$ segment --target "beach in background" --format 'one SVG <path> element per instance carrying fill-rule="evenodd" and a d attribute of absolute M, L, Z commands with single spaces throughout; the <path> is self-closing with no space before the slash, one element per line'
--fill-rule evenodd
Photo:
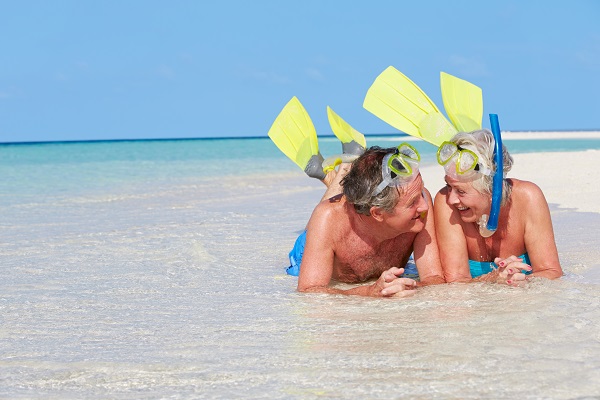
<path fill-rule="evenodd" d="M 514 161 L 513 167 L 508 176 L 536 183 L 543 191 L 548 202 L 559 207 L 578 211 L 600 213 L 600 179 L 596 171 L 600 171 L 600 149 L 591 149 L 582 151 L 554 151 L 512 154 Z M 534 137 L 538 140 L 547 140 L 551 141 L 563 140 L 568 137 L 567 133 L 555 132 L 540 135 L 523 133 L 503 133 L 504 140 L 510 151 L 510 146 L 516 144 L 512 141 L 525 140 L 529 141 Z M 437 164 L 427 166 L 421 169 L 426 186 L 433 192 L 445 185 L 444 176 L 440 172 L 440 168 Z M 582 138 L 595 138 L 600 140 L 600 133 L 594 132 L 583 132 L 576 136 Z"/>
<path fill-rule="evenodd" d="M 564 278 L 554 281 L 535 279 L 524 289 L 482 283 L 428 286 L 410 299 L 383 299 L 296 293 L 296 278 L 286 275 L 287 255 L 325 189 L 319 181 L 307 178 L 299 168 L 281 154 L 268 139 L 236 139 L 0 145 L 0 209 L 0 259 L 4 277 L 0 283 L 0 398 L 223 398 L 590 398 L 600 394 L 600 193 L 596 171 L 600 170 L 600 132 L 506 133 L 502 137 L 516 160 L 509 176 L 532 181 L 541 187 L 550 205 Z M 444 186 L 442 168 L 435 164 L 435 147 L 413 140 L 423 156 L 422 175 L 431 193 Z M 394 146 L 410 136 L 368 136 L 369 145 Z M 325 157 L 342 149 L 334 137 L 319 139 Z"/>

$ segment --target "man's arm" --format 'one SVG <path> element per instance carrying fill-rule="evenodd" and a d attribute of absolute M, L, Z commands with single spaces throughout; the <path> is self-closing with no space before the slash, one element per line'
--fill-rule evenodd
<path fill-rule="evenodd" d="M 334 294 L 355 295 L 373 297 L 407 297 L 416 293 L 415 289 L 417 285 L 416 281 L 409 278 L 399 278 L 404 272 L 403 268 L 392 267 L 388 270 L 383 272 L 377 281 L 372 284 L 359 286 L 354 288 L 345 290 L 328 287 L 323 289 L 307 290 L 307 292 L 317 292 Z"/>
<path fill-rule="evenodd" d="M 334 243 L 333 230 L 329 221 L 332 217 L 333 211 L 326 200 L 320 202 L 314 210 L 308 222 L 307 229 L 306 242 L 302 259 L 298 281 L 298 291 L 314 291 L 315 288 L 325 288 L 328 286 L 333 274 L 334 258 Z"/>
<path fill-rule="evenodd" d="M 415 280 L 399 277 L 404 271 L 400 268 L 392 268 L 384 272 L 377 281 L 372 284 L 360 286 L 346 290 L 329 287 L 333 273 L 335 253 L 336 224 L 334 210 L 326 199 L 316 207 L 308 223 L 306 243 L 301 265 L 297 290 L 301 292 L 321 293 L 368 296 L 374 297 L 389 296 L 405 297 L 414 293 Z"/>

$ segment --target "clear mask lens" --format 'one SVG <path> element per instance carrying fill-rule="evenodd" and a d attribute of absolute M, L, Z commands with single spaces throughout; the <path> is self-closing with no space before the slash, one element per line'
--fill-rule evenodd
<path fill-rule="evenodd" d="M 397 147 L 397 153 L 412 160 L 419 162 L 420 160 L 420 155 L 415 148 L 407 143 L 403 143 Z"/>
<path fill-rule="evenodd" d="M 477 155 L 471 151 L 466 149 L 460 151 L 460 154 L 456 163 L 457 174 L 463 174 L 469 171 L 474 170 L 477 165 L 478 159 Z"/>
<path fill-rule="evenodd" d="M 479 159 L 476 153 L 467 149 L 463 149 L 451 142 L 444 142 L 439 148 L 437 154 L 438 163 L 445 168 L 446 175 L 450 176 L 456 179 L 466 179 L 471 178 L 478 172 L 484 172 L 482 171 L 478 171 L 478 161 Z"/>
<path fill-rule="evenodd" d="M 444 165 L 448 163 L 458 151 L 458 147 L 454 143 L 448 142 L 444 142 L 438 150 L 437 157 L 438 162 L 440 165 Z"/>
<path fill-rule="evenodd" d="M 408 162 L 397 156 L 393 156 L 388 159 L 387 165 L 390 170 L 391 177 L 394 178 L 397 176 L 407 176 L 412 174 L 412 169 Z"/>
<path fill-rule="evenodd" d="M 382 161 L 382 181 L 373 192 L 372 196 L 378 195 L 386 186 L 400 186 L 412 182 L 418 173 L 418 165 L 421 157 L 414 147 L 406 143 L 401 143 L 394 153 L 390 153 L 385 156 Z"/>

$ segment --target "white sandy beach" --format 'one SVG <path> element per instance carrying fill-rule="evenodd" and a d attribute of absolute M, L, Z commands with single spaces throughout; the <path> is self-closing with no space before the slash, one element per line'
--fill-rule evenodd
<path fill-rule="evenodd" d="M 600 169 L 600 150 L 588 150 L 579 152 L 557 152 L 517 154 L 513 154 L 514 162 L 513 167 L 507 176 L 536 183 L 543 191 L 549 204 L 557 205 L 562 208 L 567 208 L 582 212 L 591 212 L 600 213 L 600 179 L 597 174 Z M 575 132 L 571 133 L 555 132 L 534 133 L 522 132 L 502 132 L 503 139 L 577 138 L 600 138 L 600 132 Z M 440 167 L 436 165 L 422 168 L 421 172 L 427 188 L 434 194 L 438 189 L 445 185 Z"/>

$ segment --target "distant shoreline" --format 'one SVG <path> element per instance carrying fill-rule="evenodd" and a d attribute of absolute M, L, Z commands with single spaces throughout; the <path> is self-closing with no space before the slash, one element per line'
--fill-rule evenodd
<path fill-rule="evenodd" d="M 129 138 L 117 139 L 100 139 L 78 140 L 35 141 L 5 142 L 0 142 L 0 146 L 21 145 L 58 144 L 89 143 L 101 143 L 106 142 L 110 143 L 119 142 L 123 142 L 186 141 L 207 140 L 205 141 L 220 140 L 244 140 L 269 139 L 268 136 L 241 136 L 239 137 L 230 136 L 226 137 L 206 137 L 172 138 L 159 138 L 133 139 Z M 583 139 L 600 139 L 600 130 L 556 130 L 552 131 L 502 131 L 502 139 L 513 140 L 557 139 L 568 139 L 572 138 Z M 422 140 L 404 133 L 382 133 L 380 134 L 365 134 L 365 138 L 374 137 L 399 137 L 407 141 Z M 319 135 L 320 138 L 335 138 L 335 135 Z"/>
<path fill-rule="evenodd" d="M 597 200 L 600 196 L 600 187 L 596 183 L 597 179 L 595 175 L 600 166 L 600 150 L 586 150 L 570 152 L 548 152 L 512 154 L 514 161 L 512 169 L 508 174 L 508 178 L 515 178 L 533 182 L 540 187 L 549 203 L 558 205 L 562 208 L 572 208 L 579 212 L 589 212 L 600 213 L 600 206 Z M 431 191 L 436 191 L 445 185 L 443 170 L 437 165 L 430 165 L 419 168 L 427 188 Z M 559 159 L 571 168 L 549 168 L 549 163 Z"/>

